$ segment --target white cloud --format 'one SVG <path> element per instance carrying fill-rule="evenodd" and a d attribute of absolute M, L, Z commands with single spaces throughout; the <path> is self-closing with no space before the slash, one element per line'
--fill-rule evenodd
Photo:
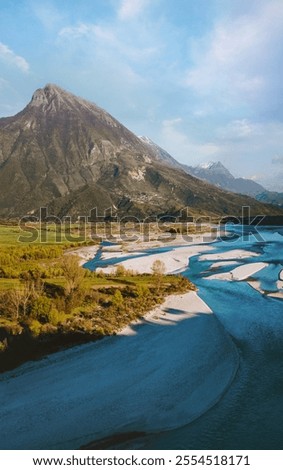
<path fill-rule="evenodd" d="M 131 40 L 131 32 L 128 30 L 128 38 L 125 39 L 124 32 L 124 28 L 121 29 L 118 25 L 105 25 L 80 23 L 77 25 L 64 27 L 59 32 L 59 39 L 63 40 L 76 41 L 84 39 L 88 41 L 85 45 L 84 52 L 90 51 L 92 56 L 96 53 L 101 57 L 107 57 L 113 54 L 113 59 L 117 59 L 118 55 L 130 61 L 140 63 L 149 59 L 150 59 L 158 53 L 158 47 L 153 47 L 148 40 L 138 36 L 138 32 L 135 32 L 135 36 L 136 43 Z"/>
<path fill-rule="evenodd" d="M 168 120 L 164 120 L 162 123 L 163 128 L 166 129 L 166 128 L 171 129 L 177 124 L 181 123 L 183 121 L 182 118 L 178 117 L 180 118 L 176 118 Z"/>
<path fill-rule="evenodd" d="M 231 24 L 227 25 L 220 24 L 214 30 L 212 36 L 208 41 L 209 45 L 206 51 L 199 50 L 193 54 L 196 56 L 196 66 L 188 71 L 185 81 L 185 84 L 201 94 L 209 94 L 216 91 L 239 90 L 250 92 L 257 91 L 263 87 L 264 83 L 263 77 L 257 75 L 255 71 L 249 70 L 250 63 L 247 59 L 257 44 L 258 48 L 261 37 L 257 37 L 256 31 L 251 32 L 253 26 L 244 19 L 235 21 Z"/>
<path fill-rule="evenodd" d="M 234 176 L 250 178 L 253 174 L 253 179 L 275 189 L 279 189 L 282 185 L 282 171 L 283 159 L 281 151 L 283 142 L 283 124 L 279 122 L 256 122 L 246 119 L 232 120 L 226 125 L 210 131 L 206 137 L 201 134 L 197 137 L 197 129 L 194 125 L 193 129 L 180 117 L 163 121 L 161 132 L 158 137 L 158 143 L 179 161 L 193 166 L 208 161 L 220 161 L 231 171 Z M 277 176 L 274 175 L 274 165 L 277 165 Z"/>
<path fill-rule="evenodd" d="M 25 73 L 29 71 L 29 65 L 27 61 L 22 57 L 17 55 L 6 45 L 0 42 L 0 58 L 8 64 L 16 67 Z"/>
<path fill-rule="evenodd" d="M 221 127 L 217 129 L 216 134 L 220 139 L 235 140 L 242 139 L 246 139 L 253 135 L 260 133 L 259 126 L 252 122 L 247 119 L 242 119 L 238 120 L 234 120 L 229 123 L 225 126 Z"/>
<path fill-rule="evenodd" d="M 276 93 L 278 86 L 282 86 L 280 67 L 282 53 L 283 19 L 283 2 L 279 0 L 271 0 L 260 5 L 257 9 L 251 12 L 217 22 L 210 34 L 196 41 L 192 46 L 193 65 L 188 69 L 183 83 L 200 95 L 209 96 L 216 102 L 230 106 L 240 105 L 239 101 L 252 104 L 257 106 L 257 99 L 263 100 L 265 93 Z"/>
<path fill-rule="evenodd" d="M 140 15 L 145 8 L 149 3 L 149 0 L 121 0 L 121 2 L 120 6 L 118 10 L 118 15 L 119 19 L 124 20 L 130 20 Z"/>
<path fill-rule="evenodd" d="M 279 122 L 255 122 L 244 119 L 237 121 L 232 121 L 225 127 L 221 127 L 215 130 L 214 141 L 219 148 L 218 155 L 218 159 L 225 163 L 235 176 L 249 177 L 255 173 L 255 169 L 257 175 L 255 179 L 263 184 L 274 177 L 275 169 L 273 165 L 283 162 L 282 154 L 283 134 L 283 123 Z"/>
<path fill-rule="evenodd" d="M 257 174 L 253 175 L 250 175 L 248 179 L 249 179 L 256 182 L 260 180 L 263 176 L 262 174 Z"/>
<path fill-rule="evenodd" d="M 219 148 L 215 143 L 211 142 L 200 143 L 195 141 L 188 136 L 184 131 L 179 129 L 177 125 L 182 124 L 182 118 L 174 118 L 176 119 L 165 120 L 162 122 L 162 126 L 160 140 L 162 142 L 161 146 L 163 146 L 173 157 L 182 162 L 191 165 L 193 165 L 205 159 L 210 158 L 217 154 Z"/>
<path fill-rule="evenodd" d="M 77 24 L 79 25 L 73 26 L 69 26 L 62 28 L 59 32 L 59 37 L 67 38 L 72 39 L 77 39 L 95 32 L 95 26 L 82 23 Z"/>
<path fill-rule="evenodd" d="M 50 30 L 57 26 L 63 19 L 63 15 L 57 9 L 54 5 L 44 3 L 40 3 L 38 0 L 37 2 L 32 4 L 32 8 L 35 15 L 37 19 L 38 19 L 45 29 Z"/>

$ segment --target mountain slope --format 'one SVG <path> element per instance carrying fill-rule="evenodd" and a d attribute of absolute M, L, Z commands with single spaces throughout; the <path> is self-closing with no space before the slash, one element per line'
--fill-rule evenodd
<path fill-rule="evenodd" d="M 54 85 L 48 85 L 42 89 L 37 90 L 26 108 L 15 116 L 0 119 L 0 217 L 20 217 L 27 214 L 37 214 L 40 207 L 48 207 L 50 212 L 56 215 L 88 215 L 90 210 L 95 207 L 102 216 L 103 211 L 111 207 L 118 210 L 120 216 L 127 214 L 139 216 L 175 213 L 185 206 L 189 207 L 190 215 L 205 215 L 240 214 L 242 205 L 251 205 L 253 213 L 276 214 L 282 212 L 248 198 L 225 192 L 186 174 L 184 170 L 165 164 L 148 143 L 142 141 L 110 115 L 96 105 L 75 96 Z"/>
<path fill-rule="evenodd" d="M 254 197 L 258 194 L 264 191 L 264 187 L 257 183 L 252 180 L 243 178 L 236 178 L 226 169 L 222 163 L 218 161 L 219 162 L 211 162 L 207 164 L 201 165 L 194 168 L 190 167 L 187 167 L 188 173 L 201 179 L 203 179 L 217 186 L 230 191 L 237 193 L 244 194 Z"/>
<path fill-rule="evenodd" d="M 145 136 L 139 136 L 140 140 L 147 146 L 150 152 L 154 154 L 155 157 L 159 162 L 169 164 L 167 165 L 172 166 L 179 169 L 184 169 L 184 166 L 176 160 L 165 150 L 152 141 L 152 140 Z"/>
<path fill-rule="evenodd" d="M 261 202 L 267 203 L 280 206 L 282 207 L 283 205 L 283 193 L 269 191 L 265 190 L 265 191 L 259 194 L 257 194 L 256 199 Z"/>

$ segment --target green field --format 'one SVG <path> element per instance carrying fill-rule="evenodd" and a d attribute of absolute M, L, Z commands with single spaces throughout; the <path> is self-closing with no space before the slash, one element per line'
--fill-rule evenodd
<path fill-rule="evenodd" d="M 70 248 L 74 248 L 93 243 L 91 240 L 86 241 L 78 236 L 78 225 L 73 224 L 68 231 L 60 229 L 60 235 L 56 226 L 49 225 L 45 228 L 38 225 L 32 225 L 33 234 L 37 234 L 31 242 L 31 232 L 22 229 L 17 225 L 0 225 L 0 291 L 12 288 L 21 288 L 20 276 L 31 270 L 39 270 L 44 278 L 52 282 L 58 277 L 62 277 L 61 281 L 57 280 L 62 284 L 64 280 L 56 266 L 66 250 Z"/>
<path fill-rule="evenodd" d="M 80 267 L 78 256 L 69 253 L 69 249 L 83 246 L 90 243 L 85 241 L 74 242 L 63 238 L 60 243 L 56 242 L 56 228 L 45 230 L 46 244 L 37 240 L 32 243 L 25 243 L 18 241 L 22 231 L 16 226 L 0 225 L 0 329 L 1 333 L 0 348 L 0 370 L 5 370 L 13 367 L 23 361 L 77 343 L 115 334 L 130 322 L 141 317 L 155 306 L 163 302 L 168 294 L 182 293 L 195 288 L 186 278 L 181 276 L 165 275 L 161 269 L 151 274 L 138 275 L 118 267 L 116 273 L 109 275 L 89 271 Z M 77 227 L 73 225 L 72 230 L 76 233 Z"/>

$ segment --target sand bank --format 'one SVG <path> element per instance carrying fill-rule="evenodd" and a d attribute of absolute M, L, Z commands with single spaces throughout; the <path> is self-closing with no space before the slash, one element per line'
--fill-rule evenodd
<path fill-rule="evenodd" d="M 168 234 L 164 236 L 160 236 L 156 239 L 151 239 L 148 241 L 146 241 L 142 238 L 136 241 L 125 241 L 123 244 L 123 249 L 129 252 L 139 250 L 144 250 L 152 248 L 179 246 L 185 246 L 195 244 L 211 244 L 218 240 L 219 232 L 213 230 L 210 232 L 206 232 L 187 235 L 177 234 Z"/>
<path fill-rule="evenodd" d="M 279 278 L 277 282 L 277 286 L 278 290 L 283 290 L 283 270 L 281 270 L 279 274 Z"/>
<path fill-rule="evenodd" d="M 259 256 L 257 253 L 250 251 L 243 250 L 239 249 L 236 250 L 226 251 L 219 253 L 215 253 L 202 255 L 199 259 L 201 261 L 207 261 L 226 260 L 224 261 L 230 260 L 234 260 L 238 261 L 240 259 L 244 259 L 246 258 Z"/>
<path fill-rule="evenodd" d="M 68 250 L 67 253 L 76 254 L 81 260 L 81 264 L 84 264 L 95 256 L 98 250 L 101 249 L 101 259 L 105 260 L 116 257 L 117 258 L 125 256 L 135 256 L 145 250 L 153 248 L 157 248 L 177 246 L 190 246 L 196 244 L 211 244 L 217 241 L 217 232 L 204 232 L 187 236 L 179 234 L 173 234 L 155 239 L 146 241 L 142 238 L 136 241 L 121 241 L 116 244 L 106 246 L 96 245 L 79 248 L 72 250 Z"/>
<path fill-rule="evenodd" d="M 221 262 L 216 262 L 211 265 L 210 268 L 211 269 L 215 269 L 221 267 L 229 266 L 233 265 L 237 265 L 241 263 L 234 261 L 219 261 Z"/>
<path fill-rule="evenodd" d="M 247 283 L 253 288 L 259 292 L 263 295 L 265 295 L 268 297 L 283 299 L 282 282 L 283 281 L 279 280 L 277 281 L 277 285 L 278 291 L 272 292 L 267 292 L 261 288 L 261 284 L 260 281 L 256 280 L 247 281 L 249 282 Z"/>
<path fill-rule="evenodd" d="M 78 256 L 80 259 L 80 265 L 84 265 L 87 261 L 92 260 L 95 256 L 100 247 L 99 245 L 92 245 L 94 246 L 89 246 L 76 249 L 72 250 L 68 250 L 67 249 L 66 254 L 70 254 Z"/>
<path fill-rule="evenodd" d="M 127 269 L 132 270 L 138 273 L 150 273 L 152 272 L 151 268 L 155 260 L 162 260 L 165 266 L 166 273 L 176 273 L 185 270 L 188 266 L 189 258 L 200 253 L 200 252 L 213 250 L 211 246 L 207 245 L 196 246 L 192 245 L 187 245 L 189 246 L 174 248 L 168 252 L 161 253 L 144 256 L 139 256 L 128 259 L 122 262 L 118 262 L 105 268 L 100 268 L 98 269 L 106 273 L 110 273 L 114 271 L 118 265 L 122 265 Z"/>
<path fill-rule="evenodd" d="M 106 260 L 113 259 L 113 258 L 118 259 L 124 257 L 134 257 L 140 255 L 140 256 L 144 254 L 141 252 L 137 252 L 127 253 L 123 251 L 108 252 L 104 250 L 102 252 L 101 258 L 102 260 Z"/>
<path fill-rule="evenodd" d="M 265 268 L 265 267 L 269 265 L 266 263 L 261 262 L 257 263 L 251 263 L 240 266 L 228 272 L 224 273 L 213 274 L 213 275 L 207 277 L 206 279 L 213 279 L 229 281 L 240 281 L 244 280 L 248 278 L 259 271 Z"/>

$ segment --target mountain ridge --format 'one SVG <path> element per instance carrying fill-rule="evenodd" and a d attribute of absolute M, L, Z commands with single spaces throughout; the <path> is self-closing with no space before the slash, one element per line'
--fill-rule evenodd
<path fill-rule="evenodd" d="M 219 161 L 215 162 L 211 162 L 205 166 L 206 165 L 200 165 L 196 167 L 190 167 L 189 173 L 201 179 L 203 179 L 217 186 L 222 188 L 236 193 L 243 194 L 254 197 L 265 190 L 265 188 L 259 184 L 247 178 L 239 177 L 234 177 L 228 169 Z"/>
<path fill-rule="evenodd" d="M 165 161 L 168 164 L 176 168 L 181 168 L 189 174 L 197 178 L 212 184 L 218 187 L 228 191 L 253 197 L 259 201 L 268 204 L 283 206 L 283 193 L 269 191 L 260 184 L 248 178 L 240 177 L 234 177 L 230 171 L 219 161 L 212 161 L 200 164 L 195 167 L 180 163 L 176 160 L 167 152 L 147 137 L 143 137 L 143 141 L 150 141 L 151 146 L 162 159 L 163 153 L 164 152 L 166 156 Z"/>
<path fill-rule="evenodd" d="M 52 84 L 48 84 L 43 88 L 36 90 L 27 106 L 15 116 L 0 119 L 0 183 L 2 190 L 0 197 L 0 217 L 21 217 L 28 214 L 38 214 L 40 207 L 46 207 L 55 215 L 87 215 L 91 209 L 96 207 L 100 213 L 111 207 L 121 215 L 145 216 L 177 213 L 184 207 L 188 207 L 190 215 L 211 215 L 240 214 L 242 205 L 250 205 L 254 213 L 280 213 L 276 209 L 247 198 L 223 191 L 186 173 L 178 162 L 176 168 L 172 167 L 172 157 L 167 153 L 167 161 L 166 165 L 150 143 L 143 141 L 107 112 L 95 104 L 78 97 Z"/>

